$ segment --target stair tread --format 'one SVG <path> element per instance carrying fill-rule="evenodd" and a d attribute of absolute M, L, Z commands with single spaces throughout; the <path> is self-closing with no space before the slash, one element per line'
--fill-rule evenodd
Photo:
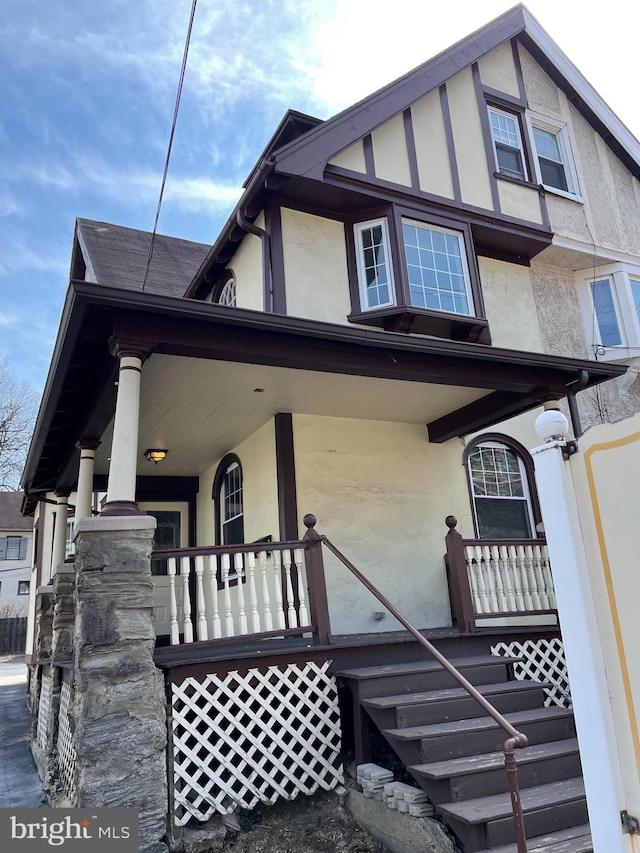
<path fill-rule="evenodd" d="M 497 722 L 491 717 L 485 716 L 413 727 L 388 729 L 384 730 L 384 734 L 388 735 L 397 740 L 407 741 L 453 734 L 469 731 L 478 731 L 498 727 Z M 570 710 L 557 707 L 551 708 L 544 707 L 508 713 L 503 715 L 508 722 L 515 726 L 525 723 L 556 719 L 573 715 Z"/>
<path fill-rule="evenodd" d="M 435 702 L 469 696 L 468 692 L 462 687 L 456 688 L 446 688 L 429 691 L 363 699 L 362 704 L 368 707 L 384 710 L 396 707 L 420 704 L 427 702 Z M 550 686 L 547 682 L 540 682 L 528 680 L 516 680 L 479 686 L 475 688 L 483 695 L 505 692 L 516 692 L 542 688 Z"/>
<path fill-rule="evenodd" d="M 458 802 L 439 804 L 438 809 L 443 815 L 453 817 L 466 824 L 477 824 L 510 816 L 512 812 L 510 796 L 508 792 Z M 524 813 L 543 808 L 584 799 L 584 786 L 582 778 L 573 778 L 534 787 L 520 789 L 521 802 Z"/>
<path fill-rule="evenodd" d="M 472 756 L 414 765 L 409 769 L 413 772 L 435 780 L 471 774 L 488 770 L 504 768 L 504 752 L 493 752 Z M 533 745 L 517 751 L 517 761 L 519 765 L 549 758 L 578 752 L 578 743 L 576 737 Z"/>
<path fill-rule="evenodd" d="M 395 676 L 443 670 L 442 664 L 435 660 L 425 660 L 410 663 L 381 665 L 382 666 L 361 667 L 342 670 L 335 672 L 336 676 L 357 681 L 387 676 Z M 473 666 L 484 666 L 515 663 L 520 661 L 521 657 L 506 657 L 491 655 L 481 655 L 477 656 L 450 659 L 450 663 L 459 668 L 465 668 Z"/>
<path fill-rule="evenodd" d="M 593 850 L 589 824 L 583 825 L 557 831 L 543 836 L 527 839 L 527 847 L 528 853 L 589 853 Z M 517 845 L 514 843 L 491 849 L 491 853 L 517 853 Z"/>

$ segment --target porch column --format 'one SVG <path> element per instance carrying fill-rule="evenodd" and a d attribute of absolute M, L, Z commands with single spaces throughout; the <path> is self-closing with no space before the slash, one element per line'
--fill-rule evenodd
<path fill-rule="evenodd" d="M 65 559 L 65 555 L 67 534 L 68 502 L 69 492 L 56 492 L 56 510 L 52 554 L 52 575 L 55 574 L 56 568 L 64 563 Z"/>
<path fill-rule="evenodd" d="M 560 624 L 568 668 L 594 848 L 595 853 L 630 853 L 629 837 L 622 834 L 620 816 L 623 800 L 622 783 L 602 650 L 598 641 L 598 631 L 576 498 L 568 460 L 562 457 L 569 425 L 563 414 L 547 403 L 545 412 L 536 420 L 536 432 L 547 443 L 532 450 L 541 509 L 554 580 Z"/>
<path fill-rule="evenodd" d="M 101 442 L 89 439 L 82 439 L 76 445 L 80 451 L 77 494 L 74 524 L 74 532 L 77 532 L 79 520 L 83 518 L 91 517 L 92 511 L 93 477 L 94 473 L 95 451 Z"/>
<path fill-rule="evenodd" d="M 119 342 L 113 350 L 120 361 L 118 387 L 108 482 L 106 503 L 101 513 L 102 516 L 118 516 L 139 514 L 138 507 L 135 501 L 141 369 L 145 354 L 141 349 L 124 348 Z"/>

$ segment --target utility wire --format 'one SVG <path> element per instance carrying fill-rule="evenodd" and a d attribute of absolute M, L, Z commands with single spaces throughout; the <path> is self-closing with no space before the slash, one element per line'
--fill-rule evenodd
<path fill-rule="evenodd" d="M 193 0 L 185 43 L 182 63 L 177 90 L 173 116 L 163 174 L 149 250 L 142 287 L 144 292 L 148 277 L 154 248 L 155 240 L 167 177 L 181 98 L 184 79 L 186 69 L 192 30 L 198 0 Z"/>

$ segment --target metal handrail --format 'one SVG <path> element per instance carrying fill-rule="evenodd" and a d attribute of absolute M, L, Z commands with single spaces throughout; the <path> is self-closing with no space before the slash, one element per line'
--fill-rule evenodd
<path fill-rule="evenodd" d="M 527 847 L 523 819 L 517 772 L 517 763 L 515 757 L 515 749 L 528 746 L 528 738 L 513 726 L 506 719 L 459 671 L 438 649 L 423 636 L 419 631 L 356 567 L 326 536 L 320 534 L 319 539 L 380 602 L 442 666 L 495 722 L 499 725 L 508 736 L 503 745 L 503 751 L 505 758 L 505 769 L 508 779 L 518 853 L 527 853 Z M 302 521 L 309 530 L 315 529 L 316 517 L 308 513 Z"/>

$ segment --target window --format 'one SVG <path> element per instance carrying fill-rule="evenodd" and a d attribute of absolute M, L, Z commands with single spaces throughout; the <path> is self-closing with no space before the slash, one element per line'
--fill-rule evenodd
<path fill-rule="evenodd" d="M 75 522 L 73 518 L 67 520 L 66 527 L 65 554 L 65 559 L 73 555 L 75 551 L 74 538 L 74 530 Z"/>
<path fill-rule="evenodd" d="M 220 305 L 231 307 L 236 307 L 236 282 L 234 277 L 232 274 L 224 283 L 217 301 Z"/>
<path fill-rule="evenodd" d="M 563 195 L 567 195 L 575 198 L 578 194 L 578 183 L 566 125 L 556 122 L 547 118 L 533 114 L 528 114 L 528 119 L 531 130 L 536 156 L 535 160 L 536 178 L 545 188 Z"/>
<path fill-rule="evenodd" d="M 355 226 L 356 237 L 359 250 L 357 254 L 358 276 L 360 286 L 361 304 L 364 311 L 395 304 L 394 285 L 391 267 L 389 260 L 389 241 L 387 219 L 380 219 L 369 222 L 360 223 Z"/>
<path fill-rule="evenodd" d="M 29 595 L 29 586 L 30 582 L 28 581 L 18 581 L 18 586 L 17 595 Z"/>
<path fill-rule="evenodd" d="M 228 465 L 224 473 L 220 495 L 222 544 L 226 545 L 243 543 L 244 539 L 243 510 L 243 484 L 242 471 L 239 461 L 235 461 Z"/>
<path fill-rule="evenodd" d="M 7 560 L 16 560 L 20 559 L 21 547 L 23 537 L 19 536 L 7 536 L 5 558 Z"/>
<path fill-rule="evenodd" d="M 536 536 L 536 522 L 539 518 L 537 499 L 532 502 L 533 484 L 533 468 L 529 455 L 517 442 L 505 436 L 482 436 L 468 446 L 465 452 L 471 498 L 477 535 L 482 539 L 528 539 Z"/>
<path fill-rule="evenodd" d="M 587 343 L 593 357 L 602 360 L 623 360 L 640 356 L 640 268 L 622 263 L 598 267 L 590 272 L 585 270 L 578 274 L 578 291 L 583 314 Z"/>
<path fill-rule="evenodd" d="M 519 120 L 517 115 L 500 110 L 489 106 L 488 112 L 496 162 L 498 172 L 507 176 L 522 180 L 527 179 Z"/>
<path fill-rule="evenodd" d="M 156 526 L 153 539 L 152 550 L 169 549 L 179 549 L 181 545 L 181 512 L 177 510 L 147 510 L 147 514 L 156 519 Z M 155 576 L 166 576 L 168 572 L 168 559 L 151 559 L 151 573 Z M 180 560 L 176 560 L 176 573 L 180 575 Z"/>

